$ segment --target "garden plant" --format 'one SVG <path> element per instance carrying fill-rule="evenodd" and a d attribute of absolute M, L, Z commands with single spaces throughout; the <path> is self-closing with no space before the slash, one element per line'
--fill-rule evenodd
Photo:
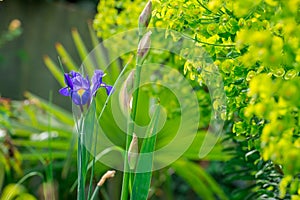
<path fill-rule="evenodd" d="M 29 92 L 25 93 L 26 100 L 22 102 L 0 97 L 0 199 L 119 199 L 123 200 L 166 199 L 284 199 L 300 200 L 300 102 L 300 84 L 299 80 L 300 60 L 300 0 L 294 0 L 156 0 L 148 1 L 140 0 L 108 1 L 100 0 L 97 7 L 97 13 L 88 26 L 93 49 L 88 50 L 87 46 L 76 28 L 72 29 L 71 34 L 82 63 L 76 63 L 62 43 L 56 43 L 57 59 L 44 55 L 44 64 L 62 87 L 57 91 L 49 88 L 49 98 L 45 100 Z M 69 111 L 52 103 L 57 93 L 66 96 L 73 107 Z M 0 48 L 6 42 L 21 34 L 20 24 L 0 37 Z"/>

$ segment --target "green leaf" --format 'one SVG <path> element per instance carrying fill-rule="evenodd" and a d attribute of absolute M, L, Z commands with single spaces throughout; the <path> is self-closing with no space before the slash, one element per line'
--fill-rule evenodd
<path fill-rule="evenodd" d="M 34 155 L 34 154 L 30 152 L 31 153 L 24 153 L 23 151 L 22 156 L 22 160 L 32 161 L 36 161 L 42 159 L 40 158 L 47 159 L 49 158 L 49 152 L 38 152 L 39 155 Z M 52 151 L 52 156 L 53 160 L 60 159 L 65 159 L 67 154 L 67 152 L 65 151 Z M 75 154 L 74 153 L 73 158 L 75 158 Z"/>
<path fill-rule="evenodd" d="M 72 34 L 75 45 L 80 57 L 83 62 L 83 64 L 88 71 L 88 74 L 92 74 L 95 68 L 92 62 L 88 56 L 89 52 L 88 52 L 86 47 L 84 43 L 81 38 L 80 34 L 78 32 L 76 28 L 72 29 Z"/>
<path fill-rule="evenodd" d="M 4 182 L 5 172 L 5 166 L 3 162 L 2 161 L 2 155 L 0 155 L 0 189 L 1 191 Z"/>
<path fill-rule="evenodd" d="M 139 156 L 139 158 L 136 170 L 137 172 L 135 176 L 133 186 L 131 200 L 146 200 L 148 196 L 150 186 L 151 182 L 152 171 L 153 159 L 153 153 L 155 148 L 156 138 L 157 136 L 156 131 L 158 123 L 158 121 L 160 113 L 160 106 L 158 105 L 155 110 L 154 114 L 146 133 L 147 138 L 145 138 L 142 144 L 141 151 L 139 152 L 143 155 L 147 154 L 151 156 Z M 143 173 L 138 173 L 142 171 L 148 171 Z"/>
<path fill-rule="evenodd" d="M 92 101 L 92 102 L 86 114 L 84 119 L 83 132 L 83 140 L 84 144 L 82 148 L 83 154 L 84 155 L 82 159 L 83 167 L 83 173 L 84 177 L 86 176 L 89 159 L 89 151 L 87 150 L 92 150 L 93 148 L 93 144 L 96 145 L 93 139 L 94 137 L 93 138 L 94 133 L 97 134 L 95 127 L 96 125 L 97 127 L 96 115 L 95 117 L 96 111 L 96 106 L 95 101 Z"/>
<path fill-rule="evenodd" d="M 55 78 L 60 84 L 62 86 L 64 86 L 65 85 L 63 73 L 60 69 L 53 61 L 50 57 L 46 55 L 45 57 L 44 55 L 44 62 L 47 67 L 52 74 Z"/>
<path fill-rule="evenodd" d="M 180 159 L 178 160 L 172 164 L 172 167 L 178 175 L 182 177 L 194 190 L 200 197 L 206 200 L 216 200 L 215 194 L 218 198 L 217 199 L 219 199 L 226 200 L 227 198 L 225 194 L 215 181 L 210 175 L 206 173 L 204 169 L 201 168 L 201 166 L 194 163 L 190 161 L 184 159 Z"/>
<path fill-rule="evenodd" d="M 55 46 L 58 53 L 62 60 L 63 64 L 65 64 L 69 71 L 74 70 L 72 71 L 77 71 L 77 66 L 73 60 L 70 56 L 68 52 L 65 49 L 62 44 L 58 43 Z"/>
<path fill-rule="evenodd" d="M 95 53 L 94 52 L 96 59 L 97 65 L 100 66 L 106 66 L 107 64 L 107 63 L 104 50 L 102 46 L 100 46 L 100 44 L 95 32 L 92 27 L 90 22 L 89 24 L 88 22 L 88 26 L 91 39 L 94 49 Z"/>
<path fill-rule="evenodd" d="M 31 100 L 35 102 L 40 106 L 46 111 L 49 112 L 54 115 L 57 119 L 66 124 L 72 126 L 74 126 L 74 123 L 73 118 L 71 114 L 65 110 L 59 107 L 52 104 L 50 106 L 50 103 L 35 95 L 29 92 L 25 92 L 24 96 Z"/>
<path fill-rule="evenodd" d="M 29 146 L 37 148 L 43 149 L 48 146 L 48 142 L 47 140 L 41 141 L 33 141 L 27 140 L 15 139 L 14 142 L 15 145 L 18 146 L 22 146 L 24 147 Z M 66 141 L 56 141 L 52 143 L 52 147 L 53 149 L 62 150 L 68 150 L 70 148 L 68 142 L 66 145 Z"/>
<path fill-rule="evenodd" d="M 205 137 L 208 135 L 206 134 L 211 134 L 211 133 L 204 131 L 199 131 L 196 136 L 193 142 L 186 152 L 184 153 L 184 157 L 185 157 L 191 160 L 195 160 L 199 159 L 199 148 L 203 142 Z M 203 158 L 202 159 L 202 160 L 213 161 L 211 160 L 220 161 L 226 161 L 230 159 L 232 157 L 228 154 L 230 153 L 225 153 L 223 150 L 224 147 L 222 145 L 221 140 L 220 138 L 220 142 L 217 143 L 213 148 L 209 154 Z"/>
<path fill-rule="evenodd" d="M 3 191 L 1 196 L 0 200 L 10 200 L 15 199 L 19 194 L 20 196 L 20 194 L 25 192 L 25 188 L 21 185 L 14 184 L 10 184 L 6 186 Z"/>

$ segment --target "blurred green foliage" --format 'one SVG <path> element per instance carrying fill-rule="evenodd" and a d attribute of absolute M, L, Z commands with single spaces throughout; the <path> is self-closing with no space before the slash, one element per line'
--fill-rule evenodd
<path fill-rule="evenodd" d="M 300 199 L 300 186 L 299 182 L 300 166 L 299 162 L 300 148 L 299 127 L 300 123 L 299 112 L 299 92 L 300 49 L 299 0 L 267 0 L 263 1 L 237 0 L 194 0 L 190 1 L 180 0 L 154 0 L 153 5 L 153 15 L 150 26 L 155 27 L 160 27 L 181 32 L 183 37 L 192 39 L 195 44 L 205 48 L 222 74 L 227 103 L 225 133 L 226 131 L 225 150 L 234 156 L 227 164 L 224 171 L 229 182 L 243 181 L 246 186 L 237 185 L 237 190 L 231 191 L 231 197 L 235 199 L 269 198 L 294 199 Z M 113 34 L 137 27 L 137 17 L 146 2 L 138 0 L 134 1 L 126 1 L 101 1 L 98 5 L 98 12 L 94 20 L 94 27 L 100 37 L 107 39 Z M 206 75 L 199 70 L 199 64 L 192 61 L 181 62 L 175 65 L 184 72 L 190 79 L 203 82 Z M 209 101 L 209 96 L 201 96 L 205 101 Z M 180 40 L 174 36 L 174 40 Z"/>
<path fill-rule="evenodd" d="M 42 178 L 47 182 L 53 182 L 53 176 L 49 170 L 49 166 L 53 167 L 60 174 L 55 178 L 65 181 L 65 183 L 69 182 L 66 178 L 72 175 L 72 169 L 71 164 L 76 156 L 71 152 L 74 152 L 73 139 L 73 121 L 72 116 L 62 109 L 28 92 L 25 95 L 28 100 L 20 101 L 16 101 L 0 98 L 0 167 L 1 172 L 0 183 L 0 189 L 5 195 L 5 191 L 11 191 L 6 187 L 10 184 L 16 184 L 11 190 L 16 190 L 21 187 L 23 192 L 17 192 L 15 197 L 7 198 L 12 199 L 17 196 L 22 197 L 21 193 L 24 193 L 23 186 L 26 186 L 28 192 L 40 197 L 44 196 L 41 192 L 43 187 L 41 184 L 43 180 L 36 180 L 32 183 L 37 185 L 35 189 L 28 187 L 27 183 L 22 185 L 15 183 L 22 178 L 26 177 L 28 174 L 38 172 L 42 173 Z M 67 184 L 63 186 L 68 187 Z"/>
<path fill-rule="evenodd" d="M 0 200 L 19 199 L 36 200 L 36 198 L 32 195 L 26 192 L 26 188 L 24 186 L 15 184 L 11 184 L 7 185 L 3 191 L 3 192 L 0 196 Z"/>

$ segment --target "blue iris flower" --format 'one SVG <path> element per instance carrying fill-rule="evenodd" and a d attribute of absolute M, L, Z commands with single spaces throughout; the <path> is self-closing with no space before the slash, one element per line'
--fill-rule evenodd
<path fill-rule="evenodd" d="M 65 82 L 67 86 L 59 90 L 59 93 L 64 96 L 70 96 L 73 102 L 77 105 L 81 106 L 85 105 L 89 105 L 92 99 L 92 97 L 96 95 L 97 90 L 101 87 L 105 88 L 108 96 L 109 95 L 110 95 L 113 90 L 112 86 L 106 84 L 102 81 L 104 74 L 102 70 L 95 70 L 92 78 L 90 83 L 89 77 L 84 78 L 80 73 L 72 71 L 69 73 L 65 73 L 64 76 Z"/>

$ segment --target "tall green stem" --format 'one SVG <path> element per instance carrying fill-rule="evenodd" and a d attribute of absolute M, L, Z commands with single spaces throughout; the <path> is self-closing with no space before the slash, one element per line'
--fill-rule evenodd
<path fill-rule="evenodd" d="M 136 62 L 137 62 L 136 66 L 136 70 L 134 76 L 134 86 L 135 90 L 133 94 L 132 108 L 131 117 L 134 122 L 135 120 L 137 110 L 137 106 L 139 90 L 140 81 L 140 77 L 142 66 L 142 64 L 140 64 L 139 57 L 138 57 Z M 133 126 L 135 125 L 133 124 L 132 124 Z"/>
<path fill-rule="evenodd" d="M 124 159 L 124 166 L 123 179 L 121 195 L 121 200 L 127 200 L 130 186 L 132 185 L 132 179 L 130 179 L 132 173 L 129 169 L 128 160 L 128 151 L 134 130 L 134 124 L 136 116 L 137 111 L 138 97 L 139 93 L 140 77 L 142 65 L 147 54 L 149 52 L 151 31 L 150 31 L 143 35 L 143 29 L 146 29 L 151 18 L 151 8 L 152 4 L 150 0 L 147 4 L 139 18 L 139 27 L 138 44 L 136 64 L 136 69 L 134 75 L 134 83 L 133 88 L 134 88 L 131 112 L 128 121 L 128 125 L 126 139 L 126 143 Z"/>
<path fill-rule="evenodd" d="M 100 189 L 100 186 L 97 185 L 90 199 L 91 200 L 97 199 L 96 198 L 96 197 Z"/>
<path fill-rule="evenodd" d="M 81 118 L 79 127 L 77 123 L 78 137 L 78 150 L 77 154 L 78 166 L 78 178 L 77 197 L 78 200 L 85 200 L 84 185 L 85 185 L 84 180 L 85 178 L 83 174 L 83 161 L 84 157 L 83 144 L 83 129 L 84 119 L 82 116 Z"/>
<path fill-rule="evenodd" d="M 92 178 L 94 175 L 94 167 L 96 160 L 95 158 L 96 154 L 97 139 L 98 135 L 98 131 L 96 131 L 95 141 L 94 146 L 94 156 L 92 162 L 91 176 L 89 188 L 87 199 L 89 199 L 92 186 Z M 121 77 L 122 77 L 130 63 L 133 57 L 133 54 L 129 59 L 128 61 L 120 73 L 113 86 L 114 89 L 118 83 Z M 109 94 L 106 99 L 101 111 L 98 117 L 97 118 L 96 122 L 99 122 L 103 114 L 105 109 L 107 106 L 109 99 L 110 101 L 111 94 Z M 97 186 L 94 191 L 92 195 L 91 200 L 95 198 L 96 198 L 96 196 L 100 187 L 98 186 Z M 88 166 L 88 168 L 87 171 L 89 168 Z"/>
<path fill-rule="evenodd" d="M 140 64 L 139 56 L 136 61 L 136 68 L 134 76 L 134 84 L 133 88 L 136 90 L 133 93 L 132 109 L 131 112 L 130 116 L 128 120 L 127 134 L 126 137 L 126 149 L 124 157 L 124 167 L 123 178 L 121 196 L 121 200 L 126 200 L 128 199 L 129 187 L 129 179 L 130 175 L 128 161 L 128 151 L 134 130 L 134 123 L 136 115 L 137 110 L 137 106 L 139 90 L 140 80 L 141 68 L 142 64 Z"/>
<path fill-rule="evenodd" d="M 79 133 L 78 142 L 78 190 L 77 199 L 80 200 L 84 200 L 84 181 L 82 173 L 83 164 L 82 162 L 83 154 L 81 140 L 82 142 L 82 133 Z"/>

